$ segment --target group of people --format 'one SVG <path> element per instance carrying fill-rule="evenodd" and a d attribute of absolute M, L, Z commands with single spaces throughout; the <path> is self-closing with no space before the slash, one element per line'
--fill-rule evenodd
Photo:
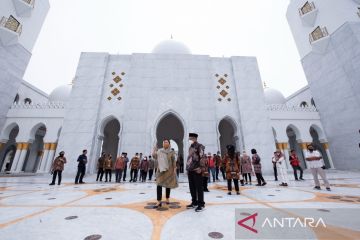
<path fill-rule="evenodd" d="M 246 184 L 252 184 L 251 176 L 255 174 L 257 181 L 256 186 L 264 186 L 267 184 L 262 175 L 262 170 L 261 159 L 256 150 L 251 148 L 251 156 L 247 155 L 246 151 L 241 152 L 236 152 L 235 145 L 226 145 L 226 153 L 222 159 L 220 153 L 214 154 L 209 153 L 205 155 L 205 147 L 197 141 L 199 135 L 195 133 L 189 133 L 189 151 L 186 163 L 186 169 L 191 197 L 191 203 L 185 207 L 188 209 L 193 209 L 197 212 L 203 211 L 205 206 L 204 196 L 204 192 L 208 192 L 208 182 L 213 181 L 219 181 L 219 173 L 222 173 L 223 179 L 227 181 L 228 194 L 232 195 L 232 184 L 234 184 L 236 194 L 240 195 L 239 181 L 242 186 Z M 157 197 L 158 204 L 154 207 L 158 208 L 162 207 L 162 188 L 165 188 L 165 195 L 166 199 L 165 204 L 169 204 L 171 189 L 178 188 L 178 176 L 180 168 L 180 161 L 175 152 L 171 147 L 169 138 L 162 141 L 162 148 L 159 149 L 154 145 L 152 155 L 143 157 L 137 153 L 130 161 L 129 165 L 130 171 L 130 182 L 136 182 L 139 170 L 140 172 L 140 181 L 146 182 L 148 172 L 149 181 L 155 172 L 155 176 Z M 125 151 L 113 163 L 112 156 L 103 152 L 97 163 L 97 169 L 98 169 L 96 181 L 102 181 L 105 172 L 105 182 L 111 182 L 112 170 L 115 170 L 115 181 L 119 183 L 126 180 L 126 173 L 129 160 Z M 305 158 L 307 164 L 310 169 L 315 181 L 315 189 L 321 189 L 318 174 L 323 179 L 326 189 L 330 191 L 330 186 L 323 168 L 323 163 L 321 154 L 310 143 Z M 288 179 L 285 164 L 285 157 L 281 151 L 277 150 L 272 158 L 274 169 L 275 181 L 279 173 L 281 180 L 280 186 L 288 186 Z M 66 162 L 65 154 L 62 150 L 53 162 L 51 170 L 53 175 L 53 179 L 51 185 L 55 185 L 56 178 L 58 175 L 58 185 L 61 185 L 61 178 L 63 169 Z M 77 158 L 78 166 L 78 170 L 75 179 L 75 184 L 84 184 L 83 178 L 85 174 L 87 159 L 87 150 L 83 150 L 83 153 Z M 303 171 L 295 151 L 292 149 L 289 159 L 294 171 L 295 180 L 303 180 Z M 300 172 L 300 178 L 296 177 L 298 169 Z"/>
<path fill-rule="evenodd" d="M 121 156 L 117 157 L 114 164 L 113 163 L 111 154 L 107 154 L 103 152 L 97 163 L 97 174 L 96 181 L 102 181 L 105 172 L 105 182 L 111 182 L 112 176 L 112 170 L 116 171 L 115 172 L 115 182 L 120 183 L 121 181 L 125 182 L 126 178 L 129 160 L 127 153 L 123 152 Z M 148 180 L 152 180 L 153 175 L 155 167 L 155 163 L 151 156 L 147 157 L 148 156 L 142 157 L 142 153 L 137 153 L 131 160 L 129 165 L 130 173 L 130 182 L 136 182 L 139 176 L 140 182 L 146 182 L 148 174 Z"/>
<path fill-rule="evenodd" d="M 315 184 L 315 189 L 319 190 L 321 189 L 319 180 L 317 175 L 320 175 L 324 182 L 327 191 L 331 191 L 329 182 L 327 178 L 326 174 L 324 170 L 326 168 L 322 157 L 320 152 L 314 149 L 314 147 L 311 143 L 307 147 L 307 151 L 305 155 L 305 158 L 307 165 L 311 172 L 313 176 Z M 278 185 L 288 187 L 288 176 L 286 168 L 285 157 L 283 153 L 280 150 L 276 150 L 272 159 L 274 173 L 275 181 L 278 181 L 278 174 L 282 182 Z M 297 155 L 295 150 L 291 150 L 289 158 L 290 165 L 292 166 L 294 175 L 295 181 L 300 181 L 300 180 L 304 181 L 303 176 L 303 170 L 300 164 L 300 161 Z M 298 178 L 298 171 L 300 172 L 300 176 Z"/>

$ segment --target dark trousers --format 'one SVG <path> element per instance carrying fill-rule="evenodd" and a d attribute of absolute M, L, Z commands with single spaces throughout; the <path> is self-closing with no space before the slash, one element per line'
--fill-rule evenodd
<path fill-rule="evenodd" d="M 237 179 L 227 179 L 227 181 L 228 191 L 231 192 L 232 190 L 232 180 L 233 180 L 236 192 L 239 192 L 239 180 Z"/>
<path fill-rule="evenodd" d="M 123 171 L 123 181 L 126 181 L 127 167 L 125 167 Z"/>
<path fill-rule="evenodd" d="M 273 166 L 275 181 L 279 180 L 278 179 L 277 168 L 275 164 L 273 164 Z"/>
<path fill-rule="evenodd" d="M 105 169 L 105 179 L 106 183 L 108 180 L 108 176 L 109 176 L 109 180 L 111 183 L 112 174 L 112 170 L 110 169 Z"/>
<path fill-rule="evenodd" d="M 78 170 L 76 175 L 75 182 L 76 184 L 80 182 L 81 183 L 83 182 L 83 178 L 85 174 L 86 168 L 85 166 L 78 166 Z"/>
<path fill-rule="evenodd" d="M 57 170 L 53 172 L 53 175 L 52 184 L 55 184 L 56 178 L 57 174 L 58 176 L 58 185 L 62 184 L 61 183 L 62 175 L 62 171 L 58 170 Z"/>
<path fill-rule="evenodd" d="M 123 169 L 115 169 L 115 174 L 116 182 L 119 182 L 117 183 L 121 182 L 122 175 L 123 171 Z"/>
<path fill-rule="evenodd" d="M 204 206 L 205 204 L 204 200 L 203 183 L 203 179 L 202 175 L 197 173 L 193 171 L 190 171 L 188 174 L 188 178 L 190 191 L 192 199 L 192 203 L 193 205 Z"/>
<path fill-rule="evenodd" d="M 162 200 L 162 186 L 157 185 L 157 200 L 160 201 Z M 169 199 L 170 197 L 170 188 L 166 188 L 166 199 Z"/>
<path fill-rule="evenodd" d="M 142 182 L 146 182 L 147 172 L 145 170 L 141 170 L 141 180 Z"/>
<path fill-rule="evenodd" d="M 298 169 L 300 172 L 300 179 L 304 178 L 303 177 L 303 171 L 301 167 L 299 166 L 291 166 L 293 167 L 294 175 L 295 179 L 298 180 L 297 171 Z"/>
<path fill-rule="evenodd" d="M 137 179 L 137 177 L 138 169 L 131 169 L 130 173 L 130 177 L 131 177 L 130 181 L 136 181 Z"/>
<path fill-rule="evenodd" d="M 152 174 L 153 176 L 154 169 L 149 169 L 149 180 L 152 180 Z"/>
<path fill-rule="evenodd" d="M 99 177 L 101 182 L 104 174 L 104 170 L 101 168 L 99 169 L 98 169 L 96 181 L 100 180 L 99 179 Z"/>
<path fill-rule="evenodd" d="M 244 178 L 246 183 L 248 183 L 248 179 L 249 179 L 249 183 L 251 183 L 252 179 L 251 181 L 251 173 L 245 173 L 243 174 L 243 178 Z"/>
<path fill-rule="evenodd" d="M 216 170 L 216 180 L 219 180 L 218 175 L 219 177 L 219 167 L 217 165 L 215 172 Z"/>
<path fill-rule="evenodd" d="M 208 191 L 208 185 L 209 177 L 203 177 L 203 189 L 204 191 Z"/>
<path fill-rule="evenodd" d="M 262 175 L 262 173 L 255 173 L 256 175 L 257 180 L 259 185 L 262 185 L 260 184 L 265 183 L 265 181 Z"/>
<path fill-rule="evenodd" d="M 225 171 L 224 167 L 220 167 L 220 170 L 222 174 L 224 181 L 226 179 L 225 175 Z"/>

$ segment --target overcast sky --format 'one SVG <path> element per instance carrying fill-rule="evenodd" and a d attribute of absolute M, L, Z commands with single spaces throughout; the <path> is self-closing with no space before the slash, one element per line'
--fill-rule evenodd
<path fill-rule="evenodd" d="M 149 53 L 158 42 L 169 39 L 172 33 L 175 40 L 184 42 L 191 50 L 193 54 L 206 54 L 214 57 L 225 56 L 257 56 L 262 79 L 270 87 L 279 89 L 286 97 L 307 84 L 301 65 L 300 58 L 285 17 L 288 0 L 119 0 L 50 0 L 51 7 L 33 52 L 32 57 L 24 78 L 26 80 L 49 94 L 56 86 L 70 83 L 75 74 L 79 58 L 81 52 L 104 52 L 125 54 L 138 53 Z"/>

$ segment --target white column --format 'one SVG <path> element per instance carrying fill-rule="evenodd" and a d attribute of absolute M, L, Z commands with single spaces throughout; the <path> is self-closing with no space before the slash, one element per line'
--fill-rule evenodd
<path fill-rule="evenodd" d="M 333 162 L 333 160 L 330 153 L 329 148 L 329 143 L 327 142 L 323 142 L 325 143 L 322 143 L 327 155 L 330 165 L 331 168 L 334 169 L 335 169 Z"/>
<path fill-rule="evenodd" d="M 285 159 L 286 166 L 287 170 L 292 170 L 292 169 L 290 165 L 289 158 L 289 146 L 288 148 L 289 144 L 287 142 L 283 142 L 282 145 L 283 152 Z"/>
<path fill-rule="evenodd" d="M 50 143 L 44 143 L 44 148 L 43 153 L 39 167 L 37 172 L 41 173 L 45 172 L 45 168 L 47 163 L 48 154 L 49 156 Z"/>
<path fill-rule="evenodd" d="M 306 166 L 304 167 L 308 168 L 307 165 L 306 159 L 307 147 L 310 143 L 311 145 L 311 142 L 299 142 L 301 148 L 303 153 L 304 159 Z"/>
<path fill-rule="evenodd" d="M 22 144 L 21 151 L 18 162 L 16 166 L 16 168 L 14 172 L 21 172 L 23 167 L 24 162 L 29 148 L 29 143 L 27 143 L 23 142 Z"/>
<path fill-rule="evenodd" d="M 15 172 L 15 170 L 17 166 L 19 159 L 19 158 L 21 154 L 22 147 L 22 143 L 17 143 L 17 149 L 12 163 L 10 172 Z"/>
<path fill-rule="evenodd" d="M 57 144 L 58 143 L 50 143 L 50 148 L 48 153 L 48 157 L 46 161 L 45 172 L 50 172 L 50 169 L 55 155 Z"/>

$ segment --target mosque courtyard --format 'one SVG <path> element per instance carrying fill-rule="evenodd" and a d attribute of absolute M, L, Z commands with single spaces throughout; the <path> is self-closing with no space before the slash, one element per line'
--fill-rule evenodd
<path fill-rule="evenodd" d="M 205 194 L 206 207 L 205 211 L 197 213 L 192 209 L 185 208 L 191 198 L 185 176 L 180 176 L 178 188 L 171 192 L 171 204 L 159 210 L 152 208 L 156 201 L 156 187 L 154 181 L 143 183 L 115 183 L 95 182 L 95 175 L 87 175 L 85 179 L 86 184 L 73 185 L 73 178 L 65 177 L 62 185 L 49 186 L 50 176 L 30 176 L 14 177 L 4 176 L 0 177 L 0 239 L 4 240 L 41 239 L 122 239 L 133 240 L 160 239 L 164 240 L 205 239 L 235 239 L 235 208 L 243 216 L 251 215 L 250 209 L 267 208 L 280 212 L 284 209 L 300 215 L 302 211 L 295 213 L 297 208 L 311 209 L 314 214 L 324 218 L 327 225 L 326 229 L 315 229 L 305 238 L 320 239 L 360 239 L 360 222 L 359 217 L 354 217 L 336 212 L 336 210 L 354 209 L 355 211 L 360 209 L 360 173 L 328 170 L 328 175 L 332 188 L 331 192 L 313 190 L 313 182 L 309 173 L 305 173 L 305 181 L 297 182 L 291 181 L 288 188 L 281 187 L 274 181 L 272 176 L 264 176 L 268 183 L 265 187 L 256 187 L 255 184 L 241 187 L 241 195 L 227 195 L 226 182 L 222 181 L 209 184 L 209 192 Z"/>

